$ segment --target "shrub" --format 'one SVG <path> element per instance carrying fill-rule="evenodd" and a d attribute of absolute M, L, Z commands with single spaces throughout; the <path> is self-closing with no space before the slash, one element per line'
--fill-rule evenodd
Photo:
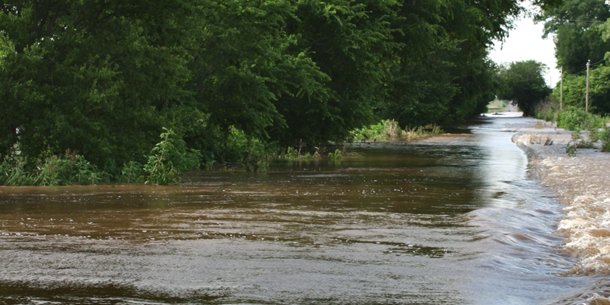
<path fill-rule="evenodd" d="M 166 131 L 160 135 L 161 141 L 152 149 L 148 158 L 148 162 L 144 165 L 143 170 L 146 176 L 146 183 L 165 184 L 176 183 L 180 183 L 180 173 L 198 168 L 201 155 L 198 150 L 187 150 L 186 145 L 181 138 L 176 138 L 175 134 L 171 129 L 163 128 Z M 131 173 L 136 174 L 135 170 L 130 172 L 128 167 L 127 173 Z"/>
<path fill-rule="evenodd" d="M 54 155 L 47 151 L 44 156 L 32 162 L 14 152 L 4 158 L 3 162 L 0 165 L 0 183 L 6 185 L 42 185 L 46 186 L 57 185 L 94 184 L 101 181 L 106 178 L 104 173 L 100 171 L 82 156 L 67 150 L 63 156 Z"/>
<path fill-rule="evenodd" d="M 337 160 L 341 160 L 343 158 L 342 151 L 338 149 L 337 149 L 333 152 L 335 153 L 329 153 L 328 156 L 330 159 Z"/>
<path fill-rule="evenodd" d="M 393 120 L 383 120 L 377 124 L 357 129 L 356 129 L 350 133 L 354 141 L 373 140 L 386 140 L 390 138 L 400 137 L 403 132 L 397 122 Z"/>
<path fill-rule="evenodd" d="M 36 167 L 40 170 L 35 177 L 35 185 L 62 185 L 85 184 L 93 184 L 102 180 L 101 173 L 98 172 L 96 167 L 88 162 L 83 156 L 71 153 L 70 154 L 69 149 L 63 157 L 52 155 L 44 159 L 44 161 Z"/>
<path fill-rule="evenodd" d="M 143 165 L 138 162 L 134 161 L 130 161 L 124 165 L 120 176 L 118 180 L 129 183 L 140 183 L 145 181 L 145 173 L 143 167 Z"/>
<path fill-rule="evenodd" d="M 420 126 L 406 131 L 406 135 L 407 141 L 414 141 L 422 138 L 429 137 L 435 135 L 443 134 L 444 132 L 440 127 L 434 124 L 430 124 L 432 125 Z"/>
<path fill-rule="evenodd" d="M 269 166 L 269 161 L 272 157 L 273 153 L 273 148 L 267 146 L 263 143 L 257 140 L 251 140 L 245 152 L 243 152 L 243 156 L 241 159 L 242 166 L 249 172 L 264 172 L 268 170 Z"/>
<path fill-rule="evenodd" d="M 570 108 L 570 109 L 558 112 L 557 122 L 557 126 L 569 130 L 588 130 L 590 129 L 604 127 L 605 119 L 600 116 L 585 112 L 584 110 L 576 108 Z"/>

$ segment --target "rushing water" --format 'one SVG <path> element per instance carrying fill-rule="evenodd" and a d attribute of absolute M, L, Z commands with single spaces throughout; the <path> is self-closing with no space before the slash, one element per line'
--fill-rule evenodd
<path fill-rule="evenodd" d="M 156 303 L 267 304 L 283 303 L 402 304 L 543 304 L 557 302 L 590 284 L 592 277 L 564 275 L 575 262 L 561 251 L 562 240 L 555 231 L 562 212 L 556 199 L 527 178 L 527 158 L 511 141 L 510 125 L 532 122 L 522 118 L 497 118 L 480 122 L 463 133 L 446 135 L 416 144 L 398 142 L 355 144 L 347 149 L 352 154 L 337 162 L 278 163 L 265 174 L 223 171 L 197 173 L 187 177 L 191 181 L 178 186 L 109 185 L 72 187 L 0 187 L 0 302 L 48 304 L 91 303 L 95 304 Z"/>

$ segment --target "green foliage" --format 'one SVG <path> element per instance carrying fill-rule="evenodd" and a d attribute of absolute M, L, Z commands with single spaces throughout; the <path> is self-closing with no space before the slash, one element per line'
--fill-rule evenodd
<path fill-rule="evenodd" d="M 443 130 L 436 124 L 431 124 L 424 126 L 418 126 L 411 129 L 407 128 L 403 131 L 394 120 L 384 120 L 379 123 L 368 127 L 357 129 L 352 132 L 352 138 L 354 141 L 379 140 L 387 140 L 391 138 L 403 138 L 408 141 L 412 141 L 431 136 L 442 134 Z"/>
<path fill-rule="evenodd" d="M 432 136 L 437 135 L 443 134 L 444 132 L 439 126 L 434 124 L 430 124 L 430 125 L 415 127 L 411 129 L 406 131 L 405 136 L 408 142 L 409 141 L 413 141 Z"/>
<path fill-rule="evenodd" d="M 541 119 L 547 121 L 556 121 L 560 106 L 560 101 L 558 96 L 554 94 L 551 94 L 544 100 L 540 103 L 537 104 L 534 110 L 535 116 L 536 118 Z"/>
<path fill-rule="evenodd" d="M 403 132 L 397 122 L 393 120 L 384 120 L 374 125 L 369 125 L 371 126 L 356 129 L 352 131 L 352 139 L 356 141 L 375 140 L 386 140 L 392 138 L 400 137 Z"/>
<path fill-rule="evenodd" d="M 328 154 L 328 157 L 333 160 L 341 160 L 343 158 L 342 151 L 338 149 L 336 149 L 333 154 L 332 152 Z"/>
<path fill-rule="evenodd" d="M 601 144 L 601 151 L 604 152 L 610 152 L 610 128 L 606 126 L 605 126 L 601 128 L 593 128 L 589 130 L 589 141 L 592 143 L 598 142 L 598 140 Z M 610 118 L 607 118 L 606 121 L 610 121 Z"/>
<path fill-rule="evenodd" d="M 577 131 L 582 130 L 587 130 L 604 127 L 605 123 L 609 119 L 605 119 L 598 115 L 587 113 L 583 110 L 578 108 L 569 108 L 568 110 L 560 111 L 557 118 L 557 126 L 564 129 Z"/>
<path fill-rule="evenodd" d="M 589 111 L 598 114 L 610 114 L 610 67 L 606 66 L 600 66 L 590 71 L 589 98 Z M 564 105 L 585 109 L 586 97 L 586 75 L 567 75 L 564 79 L 563 91 L 564 101 Z M 559 95 L 559 89 L 555 88 L 555 95 Z"/>
<path fill-rule="evenodd" d="M 264 172 L 268 170 L 269 166 L 269 162 L 273 155 L 275 149 L 268 146 L 261 142 L 255 140 L 250 142 L 248 146 L 241 159 L 241 164 L 247 171 L 252 172 Z"/>
<path fill-rule="evenodd" d="M 145 182 L 145 173 L 143 165 L 139 163 L 134 161 L 130 161 L 124 165 L 122 170 L 121 175 L 118 180 L 123 182 L 132 183 L 141 183 Z"/>
<path fill-rule="evenodd" d="M 40 185 L 44 186 L 61 185 L 88 184 L 94 184 L 104 179 L 106 179 L 104 173 L 100 172 L 82 156 L 66 150 L 63 156 L 52 155 L 48 153 L 44 156 L 31 162 L 25 158 L 15 153 L 6 156 L 0 166 L 0 184 L 7 185 Z"/>
<path fill-rule="evenodd" d="M 301 152 L 300 149 L 296 149 L 292 147 L 287 147 L 286 151 L 278 155 L 277 158 L 278 161 L 310 161 L 320 157 L 319 154 L 313 154 L 313 155 L 309 152 Z"/>
<path fill-rule="evenodd" d="M 542 74 L 546 68 L 544 64 L 531 60 L 527 61 L 513 62 L 506 66 L 500 68 L 499 75 L 502 84 L 498 96 L 499 98 L 513 101 L 523 112 L 525 116 L 529 116 L 534 115 L 534 110 L 538 104 L 552 92 L 545 82 Z"/>
<path fill-rule="evenodd" d="M 576 155 L 577 146 L 575 142 L 571 142 L 566 145 L 566 153 L 571 157 L 575 157 Z"/>
<path fill-rule="evenodd" d="M 43 163 L 38 167 L 40 171 L 38 176 L 35 180 L 37 185 L 60 185 L 83 184 L 93 184 L 103 179 L 102 178 L 96 167 L 92 165 L 80 155 L 71 154 L 68 152 L 62 157 L 55 156 L 55 155 L 45 158 Z"/>
<path fill-rule="evenodd" d="M 608 128 L 606 128 L 603 133 L 599 135 L 600 139 L 602 142 L 602 152 L 610 152 L 610 129 Z"/>
<path fill-rule="evenodd" d="M 487 111 L 488 113 L 493 112 L 501 112 L 505 111 L 507 106 L 508 106 L 508 102 L 505 100 L 500 100 L 496 98 L 487 105 Z"/>
<path fill-rule="evenodd" d="M 146 183 L 165 184 L 176 183 L 180 183 L 180 173 L 198 168 L 199 164 L 199 160 L 201 156 L 199 152 L 195 150 L 187 150 L 186 146 L 183 140 L 179 138 L 177 140 L 175 134 L 171 129 L 163 128 L 166 131 L 160 135 L 161 140 L 151 151 L 148 157 L 148 161 L 143 168 L 146 178 Z M 137 179 L 137 172 L 130 168 L 137 164 L 131 163 L 124 170 L 129 178 Z"/>
<path fill-rule="evenodd" d="M 604 41 L 600 33 L 595 28 L 605 21 L 610 17 L 610 6 L 603 0 L 563 0 L 560 5 L 550 5 L 544 6 L 541 14 L 535 18 L 540 21 L 545 21 L 545 35 L 552 33 L 556 33 L 556 54 L 558 66 L 563 66 L 564 72 L 571 74 L 575 74 L 581 72 L 585 67 L 587 60 L 591 60 L 594 63 L 604 59 L 604 55 L 610 47 L 610 42 Z"/>
<path fill-rule="evenodd" d="M 295 146 L 301 140 L 311 147 L 330 141 L 340 142 L 345 140 L 351 130 L 372 122 L 374 118 L 373 110 L 375 106 L 384 96 L 382 91 L 388 67 L 393 57 L 392 53 L 399 45 L 391 39 L 394 31 L 391 22 L 395 17 L 395 11 L 398 7 L 398 3 L 393 1 L 353 1 L 335 0 L 328 2 L 302 0 L 296 2 L 295 19 L 288 21 L 287 32 L 297 39 L 297 43 L 290 51 L 310 58 L 325 78 L 323 83 L 311 81 L 292 95 L 284 95 L 274 104 L 288 123 L 287 129 L 270 128 L 270 136 L 284 146 Z"/>
<path fill-rule="evenodd" d="M 572 154 L 575 153 L 576 148 L 593 148 L 595 142 L 601 142 L 602 150 L 604 152 L 610 151 L 610 128 L 608 128 L 606 124 L 610 123 L 610 117 L 604 117 L 595 114 L 587 113 L 581 109 L 575 108 L 571 108 L 564 111 L 560 111 L 558 115 L 558 127 L 574 131 L 572 134 L 572 144 L 568 145 L 567 150 L 568 154 Z M 580 132 L 581 130 L 585 130 L 587 134 L 586 138 L 583 137 Z"/>
<path fill-rule="evenodd" d="M 231 127 L 227 149 L 232 152 L 233 156 L 230 157 L 229 161 L 238 162 L 246 171 L 255 172 L 264 172 L 268 169 L 270 160 L 276 156 L 278 149 L 276 143 L 269 143 L 249 136 L 243 131 Z"/>
<path fill-rule="evenodd" d="M 511 25 L 508 16 L 516 16 L 521 10 L 516 1 L 436 1 L 432 0 L 423 5 L 404 2 L 398 14 L 396 25 L 401 34 L 395 34 L 395 40 L 402 43 L 402 48 L 397 52 L 398 60 L 389 70 L 391 77 L 387 80 L 388 98 L 379 105 L 378 112 L 382 118 L 395 118 L 402 125 L 420 126 L 433 123 L 452 124 L 459 123 L 470 117 L 485 112 L 487 103 L 494 98 L 494 90 L 498 83 L 494 64 L 487 59 L 487 47 L 491 45 L 493 39 L 501 40 L 506 34 Z"/>
<path fill-rule="evenodd" d="M 247 170 L 262 171 L 279 146 L 321 147 L 330 142 L 340 143 L 349 138 L 351 131 L 384 119 L 396 118 L 398 125 L 418 126 L 433 123 L 456 123 L 483 111 L 497 84 L 494 64 L 487 59 L 487 50 L 493 40 L 505 37 L 510 21 L 521 9 L 517 0 L 457 1 L 431 0 L 423 4 L 408 1 L 338 0 L 324 1 L 195 0 L 151 2 L 131 1 L 21 1 L 4 1 L 0 13 L 0 154 L 7 155 L 17 143 L 24 158 L 33 161 L 47 151 L 58 156 L 68 149 L 78 152 L 109 178 L 130 182 L 175 183 L 181 173 L 197 162 L 208 166 L 214 162 L 240 162 Z M 159 142 L 157 136 L 162 132 L 168 136 Z"/>
<path fill-rule="evenodd" d="M 556 32 L 556 56 L 558 60 L 558 66 L 563 66 L 564 73 L 564 104 L 585 109 L 586 81 L 586 75 L 584 71 L 588 60 L 592 61 L 590 76 L 589 110 L 595 113 L 602 114 L 610 113 L 610 67 L 599 65 L 604 59 L 610 47 L 610 21 L 610 5 L 603 0 L 567 0 L 561 5 L 546 8 L 538 18 L 545 21 L 545 34 Z M 557 86 L 555 95 L 559 95 L 559 86 Z"/>

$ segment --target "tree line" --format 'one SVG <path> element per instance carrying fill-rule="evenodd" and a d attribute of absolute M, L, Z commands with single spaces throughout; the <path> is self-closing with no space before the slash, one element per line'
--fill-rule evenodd
<path fill-rule="evenodd" d="M 177 150 L 175 162 L 192 167 L 213 162 L 242 162 L 272 144 L 277 147 L 314 146 L 330 142 L 340 143 L 349 138 L 351 130 L 386 119 L 393 119 L 403 127 L 431 124 L 455 124 L 484 111 L 488 102 L 494 98 L 499 83 L 495 64 L 486 57 L 493 40 L 506 37 L 512 19 L 523 10 L 518 0 L 329 0 L 170 0 L 166 1 L 70 0 L 17 0 L 0 2 L 0 155 L 13 162 L 18 155 L 23 169 L 33 168 L 46 157 L 77 156 L 113 180 L 135 168 L 144 170 L 163 142 Z M 537 4 L 552 7 L 557 0 Z"/>
<path fill-rule="evenodd" d="M 555 87 L 553 98 L 556 104 L 562 94 L 563 96 L 563 107 L 585 109 L 586 95 L 586 82 L 587 62 L 590 62 L 589 93 L 589 112 L 600 115 L 610 115 L 610 63 L 606 60 L 610 59 L 610 4 L 603 0 L 563 0 L 560 5 L 543 7 L 543 11 L 535 18 L 545 24 L 545 35 L 556 34 L 555 40 L 557 65 L 563 69 L 563 94 L 559 81 Z M 554 107 L 559 108 L 559 104 Z"/>

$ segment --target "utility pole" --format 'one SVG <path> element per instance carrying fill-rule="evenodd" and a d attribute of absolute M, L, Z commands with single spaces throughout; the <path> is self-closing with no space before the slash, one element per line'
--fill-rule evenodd
<path fill-rule="evenodd" d="M 589 95 L 589 75 L 590 61 L 589 59 L 586 65 L 587 69 L 586 80 L 586 112 L 588 113 Z"/>
<path fill-rule="evenodd" d="M 560 110 L 562 110 L 563 98 L 563 66 L 561 66 L 560 71 Z"/>

